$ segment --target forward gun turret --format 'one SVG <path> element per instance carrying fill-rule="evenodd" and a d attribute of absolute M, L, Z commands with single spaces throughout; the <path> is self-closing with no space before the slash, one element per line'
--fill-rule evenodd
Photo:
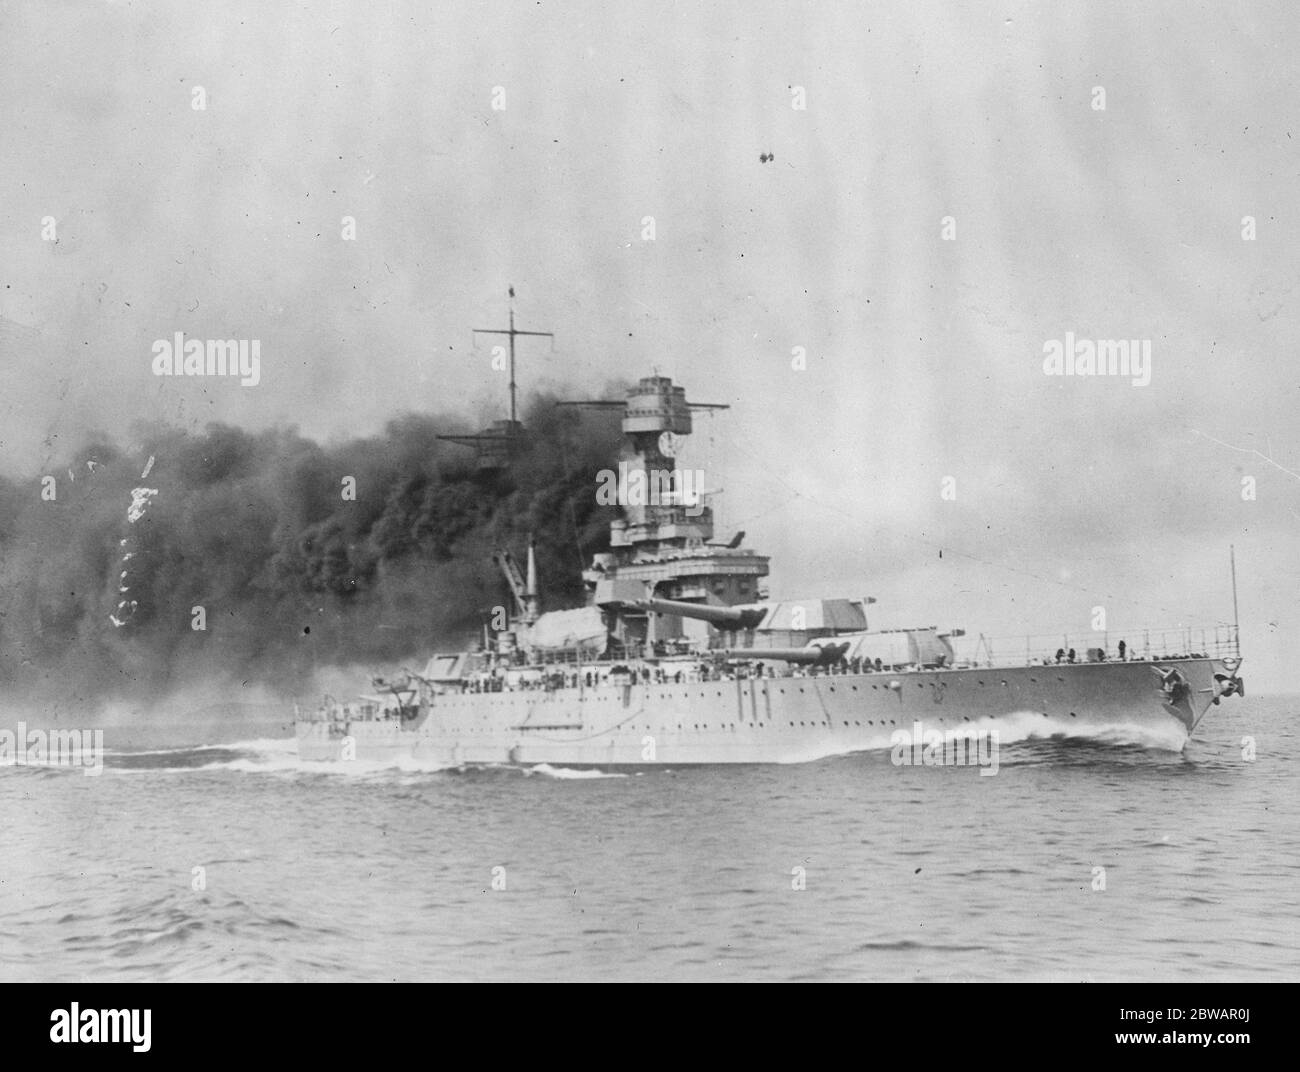
<path fill-rule="evenodd" d="M 833 665 L 839 663 L 849 649 L 850 643 L 815 642 L 804 648 L 781 647 L 761 648 L 724 649 L 717 653 L 731 660 L 762 661 L 767 660 L 777 660 L 806 665 Z"/>
<path fill-rule="evenodd" d="M 720 628 L 732 631 L 758 628 L 768 612 L 765 607 L 727 607 L 651 598 L 634 601 L 630 604 L 634 609 L 697 619 L 712 623 Z"/>

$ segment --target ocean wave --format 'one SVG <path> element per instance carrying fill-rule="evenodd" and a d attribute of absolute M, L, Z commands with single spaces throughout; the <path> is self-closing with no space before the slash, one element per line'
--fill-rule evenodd
<path fill-rule="evenodd" d="M 540 774 L 544 776 L 562 780 L 569 779 L 586 779 L 625 778 L 629 776 L 625 773 L 607 772 L 596 769 L 577 769 L 561 767 L 554 767 L 549 764 L 543 763 L 525 769 L 525 774 Z"/>
<path fill-rule="evenodd" d="M 1065 740 L 1089 741 L 1104 745 L 1137 747 L 1158 751 L 1181 752 L 1189 739 L 1182 726 L 1170 718 L 1168 726 L 1131 723 L 1092 724 L 1058 716 L 1045 716 L 1040 712 L 1020 711 L 998 716 L 984 716 L 959 723 L 948 720 L 941 724 L 932 719 L 919 718 L 901 723 L 887 731 L 881 730 L 875 738 L 863 743 L 813 745 L 780 761 L 784 764 L 797 764 L 856 754 L 893 751 L 893 735 L 901 731 L 910 735 L 914 720 L 922 725 L 923 733 L 934 731 L 946 735 L 955 731 L 986 738 L 995 733 L 998 746 Z"/>
<path fill-rule="evenodd" d="M 997 730 L 1000 745 L 1034 740 L 1055 739 L 1072 739 L 1089 740 L 1104 744 L 1137 746 L 1157 750 L 1182 751 L 1189 737 L 1182 725 L 1170 718 L 1167 726 L 1135 723 L 1112 723 L 1096 725 L 1057 716 L 1044 717 L 1041 713 L 1024 711 L 994 718 L 982 718 L 967 724 L 979 731 Z"/>
<path fill-rule="evenodd" d="M 296 754 L 297 744 L 296 739 L 292 737 L 284 738 L 263 738 L 240 741 L 202 745 L 184 745 L 158 749 L 104 749 L 104 755 L 108 757 L 133 757 L 175 755 L 211 751 L 229 751 Z"/>
<path fill-rule="evenodd" d="M 345 761 L 303 759 L 298 756 L 296 738 L 260 738 L 223 744 L 106 753 L 106 768 L 116 774 L 144 775 L 225 772 L 271 775 L 315 774 L 349 778 L 373 776 L 388 773 L 414 774 L 431 773 L 454 769 L 456 765 L 400 754 L 383 758 Z"/>

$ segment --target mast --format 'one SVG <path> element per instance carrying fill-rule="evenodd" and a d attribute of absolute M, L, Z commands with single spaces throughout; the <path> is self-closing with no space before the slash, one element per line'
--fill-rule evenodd
<path fill-rule="evenodd" d="M 520 330 L 515 327 L 513 301 L 515 293 L 512 285 L 509 289 L 509 327 L 504 329 L 473 329 L 473 334 L 489 334 L 504 335 L 509 338 L 509 419 L 495 421 L 487 428 L 476 434 L 466 435 L 440 434 L 436 438 L 476 448 L 477 453 L 477 468 L 481 471 L 499 470 L 506 466 L 520 445 L 524 431 L 517 418 L 516 348 L 515 341 L 517 336 L 549 337 L 554 345 L 554 333 Z"/>
<path fill-rule="evenodd" d="M 514 300 L 515 296 L 514 286 L 508 288 L 509 304 L 509 327 L 505 329 L 473 329 L 473 334 L 488 334 L 505 335 L 509 337 L 509 364 L 510 424 L 513 429 L 517 423 L 517 399 L 515 338 L 519 336 L 549 337 L 554 341 L 554 333 L 520 330 L 515 328 Z"/>
<path fill-rule="evenodd" d="M 1238 601 L 1235 565 L 1235 547 L 1230 544 L 1230 559 L 1234 614 L 1234 648 L 1238 657 L 1240 652 Z"/>

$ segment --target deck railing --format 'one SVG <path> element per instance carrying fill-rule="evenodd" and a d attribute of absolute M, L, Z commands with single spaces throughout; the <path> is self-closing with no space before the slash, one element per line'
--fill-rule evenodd
<path fill-rule="evenodd" d="M 1038 665 L 1070 662 L 1069 653 L 1074 650 L 1073 662 L 1121 661 L 1120 642 L 1125 645 L 1122 657 L 1125 661 L 1146 661 L 1189 657 L 1240 658 L 1238 628 L 1230 623 L 1209 626 L 1178 627 L 1124 631 L 1093 632 L 991 637 L 981 634 L 967 640 L 956 653 L 958 665 Z M 1095 658 L 1098 649 L 1103 653 L 1103 659 Z"/>

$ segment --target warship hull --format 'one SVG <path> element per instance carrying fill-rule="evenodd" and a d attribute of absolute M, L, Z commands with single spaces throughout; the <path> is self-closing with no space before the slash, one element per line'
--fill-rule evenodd
<path fill-rule="evenodd" d="M 867 610 L 874 597 L 770 600 L 763 584 L 769 559 L 743 546 L 744 531 L 718 544 L 706 494 L 676 461 L 698 411 L 724 410 L 727 404 L 689 401 L 683 387 L 656 373 L 627 388 L 626 400 L 564 401 L 556 405 L 623 409 L 619 467 L 596 474 L 596 502 L 620 508 L 609 524 L 608 550 L 597 551 L 581 574 L 587 605 L 542 613 L 535 543 L 530 534 L 524 571 L 504 546 L 492 556 L 510 592 L 510 603 L 495 610 L 475 648 L 433 653 L 421 674 L 404 669 L 398 679 L 372 678 L 376 693 L 344 706 L 328 698 L 315 717 L 297 719 L 299 754 L 307 760 L 414 761 L 439 765 L 486 764 L 617 766 L 800 762 L 836 754 L 900 745 L 899 736 L 977 739 L 991 744 L 1024 736 L 1092 735 L 1181 747 L 1211 705 L 1241 691 L 1236 627 L 1193 642 L 1190 627 L 1165 636 L 1143 629 L 1141 660 L 1120 640 L 1114 662 L 1103 647 L 1087 647 L 1080 662 L 1066 632 L 1053 632 L 1045 649 L 1026 636 L 1010 647 L 981 633 L 976 653 L 959 657 L 951 642 L 965 631 L 940 632 L 935 626 L 871 630 Z M 480 447 L 479 465 L 499 471 L 523 443 L 512 400 L 511 419 L 496 431 L 461 439 Z"/>
<path fill-rule="evenodd" d="M 1180 748 L 1235 673 L 1235 662 L 1193 657 L 1172 660 L 965 668 L 785 677 L 757 677 L 672 683 L 642 682 L 593 687 L 437 694 L 407 719 L 316 718 L 297 721 L 298 753 L 306 760 L 413 760 L 447 765 L 508 763 L 525 765 L 616 766 L 803 762 L 826 756 L 889 746 L 899 730 L 911 731 L 918 722 L 928 730 L 991 732 L 1003 725 L 1023 736 L 1106 735 L 1107 730 Z"/>

